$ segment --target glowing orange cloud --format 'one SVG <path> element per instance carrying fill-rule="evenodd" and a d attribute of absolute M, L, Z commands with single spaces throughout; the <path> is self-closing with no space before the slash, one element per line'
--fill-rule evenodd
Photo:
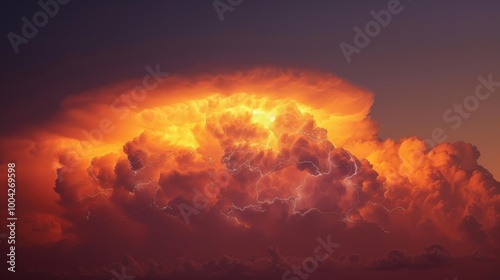
<path fill-rule="evenodd" d="M 69 98 L 62 103 L 62 111 L 44 127 L 26 128 L 22 134 L 2 139 L 2 163 L 14 159 L 19 167 L 19 183 L 27 187 L 19 199 L 31 205 L 22 210 L 26 216 L 20 238 L 30 245 L 61 241 L 77 244 L 90 241 L 94 235 L 92 220 L 100 221 L 99 231 L 106 231 L 133 247 L 141 245 L 160 223 L 180 231 L 178 239 L 193 226 L 203 232 L 202 216 L 219 226 L 243 235 L 249 230 L 271 240 L 279 238 L 285 228 L 293 228 L 297 219 L 319 214 L 330 218 L 313 220 L 311 227 L 319 227 L 325 223 L 333 227 L 341 223 L 346 230 L 368 223 L 384 234 L 407 234 L 409 248 L 415 249 L 432 241 L 443 242 L 460 250 L 471 250 L 479 246 L 494 253 L 499 250 L 500 208 L 499 184 L 486 169 L 477 164 L 479 153 L 474 146 L 464 143 L 442 143 L 426 153 L 424 142 L 414 137 L 398 140 L 377 138 L 377 125 L 369 116 L 374 95 L 332 75 L 294 70 L 259 69 L 227 75 L 199 75 L 195 77 L 169 76 L 142 100 L 122 99 L 130 94 L 133 82 L 90 92 Z M 119 231 L 101 224 L 118 217 L 128 232 Z M 147 211 L 156 213 L 145 221 L 132 214 Z"/>

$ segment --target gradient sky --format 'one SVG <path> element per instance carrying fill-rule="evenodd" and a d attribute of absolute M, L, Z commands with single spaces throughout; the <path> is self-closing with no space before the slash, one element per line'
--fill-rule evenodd
<path fill-rule="evenodd" d="M 452 141 L 459 140 L 474 143 L 483 153 L 481 162 L 499 178 L 500 172 L 496 159 L 500 157 L 500 149 L 496 148 L 500 133 L 498 129 L 500 120 L 500 97 L 496 94 L 480 104 L 480 108 L 455 132 L 441 119 L 444 111 L 474 92 L 478 76 L 493 73 L 495 78 L 500 76 L 500 43 L 498 14 L 500 3 L 494 0 L 466 1 L 402 1 L 404 11 L 394 16 L 390 24 L 348 65 L 338 46 L 343 40 L 352 44 L 355 26 L 364 26 L 372 17 L 368 12 L 386 7 L 388 1 L 272 1 L 246 1 L 231 12 L 226 12 L 224 22 L 220 21 L 210 1 L 73 1 L 62 7 L 59 13 L 26 45 L 21 45 L 19 54 L 15 55 L 7 39 L 1 41 L 2 92 L 7 92 L 2 103 L 2 118 L 17 119 L 4 125 L 9 131 L 24 124 L 42 120 L 55 111 L 60 100 L 65 96 L 124 79 L 141 76 L 145 65 L 160 63 L 168 72 L 177 73 L 204 66 L 208 69 L 224 67 L 228 68 L 267 64 L 310 68 L 334 73 L 374 92 L 377 98 L 371 115 L 380 122 L 380 136 L 397 138 L 410 135 L 428 138 L 433 128 L 443 127 Z M 32 15 L 39 7 L 31 1 L 8 1 L 2 12 L 2 34 L 21 31 L 21 17 Z M 26 110 L 19 110 L 20 103 Z"/>
<path fill-rule="evenodd" d="M 1 11 L 1 43 L 0 84 L 3 100 L 0 104 L 1 129 L 0 138 L 6 138 L 42 126 L 64 111 L 63 100 L 124 82 L 142 78 L 148 65 L 161 65 L 161 69 L 175 75 L 187 77 L 206 74 L 226 73 L 269 66 L 284 69 L 289 68 L 333 74 L 374 95 L 374 102 L 369 115 L 378 125 L 378 137 L 397 139 L 414 136 L 429 139 L 434 128 L 442 128 L 451 142 L 460 141 L 473 144 L 481 153 L 479 163 L 494 175 L 496 180 L 500 180 L 500 148 L 500 86 L 455 130 L 443 118 L 444 112 L 474 93 L 479 76 L 487 77 L 491 74 L 494 81 L 500 81 L 500 2 L 492 0 L 465 1 L 459 0 L 430 1 L 426 0 L 400 1 L 404 11 L 393 16 L 389 25 L 348 63 L 339 48 L 341 42 L 353 43 L 355 26 L 362 27 L 373 18 L 369 11 L 386 9 L 388 0 L 343 0 L 337 1 L 317 0 L 245 0 L 231 12 L 226 12 L 221 22 L 210 0 L 141 1 L 121 0 L 97 1 L 70 1 L 26 44 L 21 44 L 19 53 L 15 54 L 6 36 L 9 32 L 20 33 L 23 16 L 30 18 L 40 8 L 36 1 L 9 1 L 5 2 Z M 453 148 L 469 156 L 475 153 L 461 143 Z M 313 246 L 314 236 L 305 235 L 312 241 L 297 250 L 303 253 Z M 377 232 L 369 225 L 361 225 L 366 232 Z M 164 228 L 153 236 L 159 238 L 169 230 Z M 137 235 L 143 235 L 148 230 L 137 226 Z M 443 272 L 436 280 L 454 276 Z M 177 229 L 171 236 L 182 235 L 184 231 Z M 376 248 L 377 254 L 387 248 Z M 217 253 L 227 248 L 212 249 Z M 323 100 L 309 101 L 320 104 Z M 339 229 L 340 234 L 350 235 Z"/>

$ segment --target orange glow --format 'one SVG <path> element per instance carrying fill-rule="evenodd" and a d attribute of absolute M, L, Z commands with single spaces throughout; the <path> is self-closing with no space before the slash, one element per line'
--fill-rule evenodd
<path fill-rule="evenodd" d="M 129 212 L 152 207 L 164 212 L 172 210 L 176 199 L 191 200 L 195 186 L 207 197 L 207 209 L 215 208 L 236 225 L 246 228 L 259 227 L 253 221 L 239 215 L 248 209 L 263 211 L 264 206 L 279 200 L 292 205 L 289 215 L 301 215 L 310 211 L 333 213 L 348 224 L 365 221 L 379 224 L 385 232 L 401 230 L 410 232 L 423 238 L 429 234 L 426 228 L 430 223 L 437 234 L 456 241 L 465 240 L 455 229 L 462 226 L 464 218 L 472 213 L 486 230 L 493 229 L 498 218 L 495 208 L 499 198 L 486 190 L 497 183 L 477 162 L 479 154 L 473 146 L 463 143 L 442 143 L 426 154 L 424 142 L 416 138 L 382 140 L 377 138 L 377 125 L 369 116 L 374 95 L 331 75 L 309 72 L 258 69 L 229 75 L 200 76 L 193 78 L 171 76 L 158 88 L 150 92 L 145 100 L 126 105 L 115 100 L 130 92 L 132 82 L 71 97 L 62 104 L 64 109 L 50 122 L 41 127 L 28 129 L 15 138 L 1 139 L 2 149 L 9 152 L 1 159 L 16 159 L 19 165 L 35 170 L 31 175 L 20 176 L 23 184 L 33 192 L 23 198 L 30 202 L 34 193 L 39 199 L 33 202 L 33 209 L 23 210 L 31 222 L 21 237 L 41 244 L 61 240 L 76 240 L 70 225 L 84 219 L 91 219 L 96 208 L 110 215 L 125 216 Z M 36 232 L 37 225 L 54 224 L 48 232 Z M 146 230 L 135 221 L 129 221 L 141 235 Z M 60 221 L 52 217 L 64 214 Z"/>

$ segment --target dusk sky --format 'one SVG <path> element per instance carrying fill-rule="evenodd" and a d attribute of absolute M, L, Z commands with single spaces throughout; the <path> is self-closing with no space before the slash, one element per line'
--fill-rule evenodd
<path fill-rule="evenodd" d="M 497 279 L 500 275 L 500 77 L 500 1 L 359 0 L 323 1 L 286 0 L 70 1 L 66 0 L 8 1 L 1 10 L 1 89 L 0 174 L 6 183 L 11 162 L 16 165 L 16 273 L 6 270 L 10 266 L 3 260 L 0 275 L 22 279 L 335 279 Z M 2 226 L 7 218 L 7 188 L 0 194 Z M 10 250 L 4 238 L 0 244 L 2 261 Z M 317 245 L 326 256 L 309 262 Z M 328 240 L 339 245 L 329 253 Z"/>

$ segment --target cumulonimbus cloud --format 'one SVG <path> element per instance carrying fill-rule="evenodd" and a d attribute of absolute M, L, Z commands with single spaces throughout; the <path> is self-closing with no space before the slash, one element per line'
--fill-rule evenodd
<path fill-rule="evenodd" d="M 0 139 L 3 163 L 14 159 L 19 167 L 19 182 L 25 186 L 18 200 L 25 201 L 19 235 L 22 244 L 29 248 L 42 248 L 56 252 L 70 252 L 74 259 L 89 265 L 96 265 L 129 254 L 173 262 L 178 257 L 210 260 L 226 255 L 242 258 L 266 254 L 267 248 L 278 246 L 286 256 L 307 256 L 316 236 L 332 234 L 350 256 L 350 263 L 358 263 L 358 254 L 365 258 L 378 258 L 391 250 L 390 255 L 372 264 L 375 269 L 387 269 L 393 266 L 426 266 L 421 257 L 409 257 L 393 248 L 416 252 L 434 243 L 444 244 L 429 251 L 465 253 L 479 249 L 497 257 L 500 251 L 500 185 L 486 169 L 478 164 L 479 152 L 473 145 L 461 142 L 440 144 L 428 151 L 422 141 L 414 136 L 398 140 L 377 138 L 377 123 L 368 116 L 374 99 L 373 94 L 332 75 L 298 70 L 256 69 L 230 74 L 168 77 L 143 100 L 128 104 L 116 101 L 119 96 L 128 93 L 126 83 L 68 98 L 54 118 L 41 127 L 28 127 L 20 134 Z M 89 260 L 83 258 L 97 248 L 107 248 L 106 252 Z M 219 261 L 203 267 L 231 266 L 232 260 Z M 99 121 L 107 120 L 111 132 L 99 131 Z M 439 264 L 449 257 L 440 255 Z M 377 239 L 373 245 L 367 237 Z M 183 264 L 197 270 L 196 265 Z"/>

